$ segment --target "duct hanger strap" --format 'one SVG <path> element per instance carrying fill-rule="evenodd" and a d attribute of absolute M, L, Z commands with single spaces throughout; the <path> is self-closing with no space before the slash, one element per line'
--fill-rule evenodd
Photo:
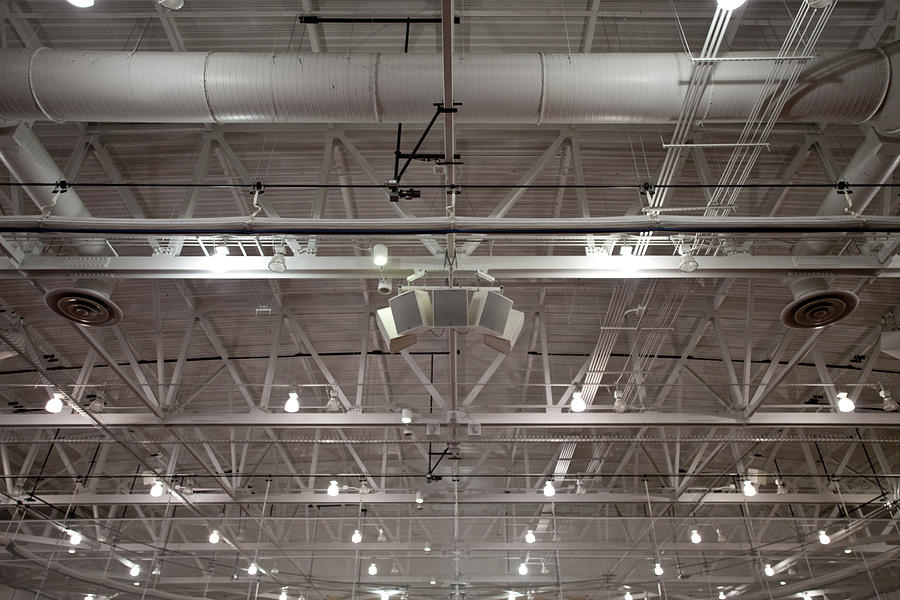
<path fill-rule="evenodd" d="M 848 206 L 843 211 L 855 218 L 860 219 L 863 217 L 855 211 L 850 195 L 853 193 L 850 183 L 841 179 L 835 184 L 835 188 L 838 193 L 843 196 Z"/>

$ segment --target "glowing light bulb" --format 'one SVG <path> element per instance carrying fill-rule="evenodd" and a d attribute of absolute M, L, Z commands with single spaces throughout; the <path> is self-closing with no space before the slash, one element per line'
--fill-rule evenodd
<path fill-rule="evenodd" d="M 209 257 L 210 271 L 216 273 L 224 273 L 228 271 L 228 266 L 227 257 L 230 253 L 228 247 L 225 245 L 217 245 L 214 250 L 214 254 Z"/>
<path fill-rule="evenodd" d="M 255 576 L 258 572 L 258 568 L 255 562 L 251 562 L 247 570 L 248 575 L 253 576 Z"/>
<path fill-rule="evenodd" d="M 553 497 L 556 492 L 552 480 L 547 480 L 543 489 L 543 494 L 547 497 Z"/>
<path fill-rule="evenodd" d="M 839 411 L 845 413 L 853 412 L 855 409 L 855 405 L 853 401 L 846 392 L 841 392 L 836 395 L 838 401 L 837 406 Z"/>
<path fill-rule="evenodd" d="M 765 575 L 769 577 L 771 577 L 775 575 L 775 571 L 771 564 L 765 564 L 764 571 Z"/>
<path fill-rule="evenodd" d="M 718 7 L 723 10 L 734 10 L 738 8 L 744 4 L 747 0 L 717 0 Z"/>
<path fill-rule="evenodd" d="M 518 568 L 518 573 L 523 576 L 528 574 L 528 568 L 526 562 L 521 562 Z"/>
<path fill-rule="evenodd" d="M 743 494 L 747 497 L 752 497 L 756 495 L 757 491 L 756 487 L 753 482 L 749 479 L 743 481 Z"/>
<path fill-rule="evenodd" d="M 624 596 L 624 600 L 633 600 L 633 598 L 630 592 L 628 591 L 626 591 Z"/>
<path fill-rule="evenodd" d="M 575 390 L 577 391 L 573 392 L 572 399 L 570 405 L 570 410 L 577 413 L 584 412 L 586 408 L 586 404 L 583 398 L 583 393 L 579 390 Z"/>
<path fill-rule="evenodd" d="M 373 249 L 373 263 L 377 266 L 383 266 L 387 264 L 388 260 L 388 251 L 387 247 L 383 244 L 376 244 Z"/>
<path fill-rule="evenodd" d="M 389 592 L 385 591 L 381 591 L 380 594 L 380 600 L 389 600 L 390 594 Z"/>
<path fill-rule="evenodd" d="M 287 588 L 282 588 L 281 592 L 279 596 L 279 600 L 287 600 Z"/>
<path fill-rule="evenodd" d="M 368 570 L 368 574 L 373 576 L 377 575 L 378 569 L 376 563 L 373 562 L 369 564 Z"/>
<path fill-rule="evenodd" d="M 423 549 L 426 552 L 431 552 L 432 549 L 430 543 L 426 543 Z"/>
<path fill-rule="evenodd" d="M 49 413 L 53 414 L 57 414 L 62 411 L 63 405 L 62 394 L 57 392 L 52 395 L 45 405 L 45 410 Z"/>
<path fill-rule="evenodd" d="M 653 571 L 656 576 L 661 576 L 664 574 L 664 570 L 659 562 L 656 562 Z"/>
<path fill-rule="evenodd" d="M 412 423 L 412 414 L 410 409 L 404 408 L 401 412 L 401 424 L 408 424 Z"/>
<path fill-rule="evenodd" d="M 89 593 L 85 595 L 84 600 L 94 600 L 94 595 Z"/>
<path fill-rule="evenodd" d="M 288 397 L 284 405 L 284 411 L 288 413 L 294 413 L 298 412 L 300 408 L 299 397 L 298 392 L 289 392 Z"/>
<path fill-rule="evenodd" d="M 79 8 L 88 8 L 94 6 L 94 0 L 68 0 L 69 4 Z M 93 595 L 90 599 L 93 600 Z"/>
<path fill-rule="evenodd" d="M 338 496 L 339 492 L 338 482 L 335 480 L 331 480 L 328 487 L 326 492 L 328 496 L 332 496 L 333 497 Z"/>
<path fill-rule="evenodd" d="M 151 487 L 149 493 L 153 497 L 158 497 L 162 496 L 164 491 L 164 487 L 162 481 L 156 480 Z"/>
<path fill-rule="evenodd" d="M 130 576 L 134 577 L 138 577 L 140 574 L 141 570 L 139 565 L 135 564 L 130 568 L 129 572 Z"/>
<path fill-rule="evenodd" d="M 526 543 L 531 544 L 535 542 L 536 538 L 533 530 L 530 529 L 526 531 L 525 538 Z"/>
<path fill-rule="evenodd" d="M 690 539 L 693 544 L 697 544 L 701 543 L 702 539 L 701 535 L 697 529 L 695 529 L 691 531 L 690 535 Z"/>
<path fill-rule="evenodd" d="M 819 543 L 823 545 L 827 545 L 830 544 L 831 540 L 830 538 L 824 530 L 820 530 L 818 533 L 818 537 Z"/>
<path fill-rule="evenodd" d="M 362 540 L 362 536 L 360 530 L 356 529 L 353 533 L 351 537 L 351 542 L 355 544 L 359 544 Z"/>
<path fill-rule="evenodd" d="M 82 536 L 79 532 L 75 531 L 70 531 L 69 534 L 70 537 L 69 542 L 72 546 L 76 546 L 80 544 L 82 540 Z"/>
<path fill-rule="evenodd" d="M 415 503 L 420 504 L 424 503 L 424 498 L 421 492 L 417 490 L 416 494 Z"/>
<path fill-rule="evenodd" d="M 718 596 L 719 600 L 726 600 L 726 595 L 724 591 L 720 591 Z"/>
<path fill-rule="evenodd" d="M 516 599 L 516 595 L 515 592 L 511 591 L 509 591 L 507 596 L 507 600 L 514 600 Z"/>
<path fill-rule="evenodd" d="M 213 529 L 208 538 L 209 543 L 214 544 L 216 544 L 220 542 L 220 535 L 218 531 Z"/>

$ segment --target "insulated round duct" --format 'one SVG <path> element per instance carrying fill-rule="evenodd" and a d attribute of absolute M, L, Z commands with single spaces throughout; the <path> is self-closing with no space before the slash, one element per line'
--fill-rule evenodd
<path fill-rule="evenodd" d="M 794 278 L 787 282 L 795 299 L 782 310 L 781 317 L 783 323 L 789 327 L 799 329 L 813 329 L 830 325 L 848 316 L 857 308 L 859 300 L 854 293 L 844 290 L 837 290 L 829 289 L 826 278 L 815 276 L 811 277 Z"/>
<path fill-rule="evenodd" d="M 51 289 L 44 295 L 44 302 L 51 311 L 69 320 L 82 325 L 98 327 L 114 325 L 122 319 L 123 313 L 116 303 L 109 298 L 114 283 L 101 280 L 80 280 L 73 286 Z"/>

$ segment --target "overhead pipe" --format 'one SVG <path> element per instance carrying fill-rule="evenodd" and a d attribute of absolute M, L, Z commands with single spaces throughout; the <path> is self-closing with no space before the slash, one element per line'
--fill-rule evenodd
<path fill-rule="evenodd" d="M 111 325 L 122 319 L 122 310 L 110 299 L 115 283 L 114 279 L 81 279 L 72 285 L 48 290 L 44 299 L 48 308 L 67 319 L 84 325 L 97 326 Z M 65 176 L 31 129 L 23 123 L 13 127 L 0 128 L 0 160 L 12 177 L 21 182 L 62 182 Z M 63 190 L 62 186 L 42 185 L 24 185 L 24 191 L 42 212 L 41 220 L 45 217 L 85 219 L 92 216 L 74 189 Z M 99 257 L 111 255 L 111 251 L 105 239 L 80 240 L 73 248 L 78 255 Z"/>
<path fill-rule="evenodd" d="M 864 141 L 857 150 L 842 173 L 839 186 L 829 191 L 816 213 L 816 217 L 828 217 L 835 218 L 849 216 L 857 220 L 882 188 L 878 186 L 887 182 L 900 163 L 900 140 L 880 132 L 872 127 L 867 127 Z M 801 329 L 818 328 L 835 323 L 849 316 L 858 307 L 859 299 L 853 291 L 833 289 L 826 274 L 811 272 L 791 276 L 785 281 L 795 299 L 782 310 L 781 319 L 789 327 Z M 831 245 L 827 239 L 805 239 L 792 246 L 792 256 L 825 255 Z M 868 184 L 861 187 L 854 187 L 854 182 Z"/>
<path fill-rule="evenodd" d="M 41 49 L 0 51 L 0 120 L 38 120 L 92 122 L 219 123 L 425 123 L 433 116 L 433 105 L 443 97 L 441 54 L 342 53 L 293 54 L 205 52 L 190 53 L 80 51 Z M 694 63 L 682 53 L 520 53 L 459 55 L 454 57 L 454 100 L 463 104 L 454 119 L 462 123 L 668 123 L 679 116 Z M 880 48 L 825 55 L 807 63 L 781 117 L 783 121 L 868 123 L 885 132 L 900 130 L 900 86 L 890 86 L 897 68 L 900 42 Z M 744 120 L 771 68 L 770 61 L 758 55 L 730 54 L 715 65 L 698 113 L 699 120 Z"/>

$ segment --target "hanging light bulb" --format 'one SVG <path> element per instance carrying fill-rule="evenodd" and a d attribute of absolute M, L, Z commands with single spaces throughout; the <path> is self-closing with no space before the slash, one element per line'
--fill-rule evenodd
<path fill-rule="evenodd" d="M 368 568 L 368 574 L 374 576 L 375 574 L 376 576 L 378 571 L 377 566 L 375 562 L 371 562 Z"/>
<path fill-rule="evenodd" d="M 586 493 L 586 490 L 581 480 L 576 480 L 576 494 L 578 495 L 582 495 Z"/>
<path fill-rule="evenodd" d="M 743 483 L 743 494 L 747 497 L 754 497 L 757 493 L 757 489 L 754 483 L 750 479 L 746 479 Z"/>
<path fill-rule="evenodd" d="M 339 492 L 338 482 L 335 480 L 331 480 L 328 487 L 326 492 L 328 496 L 332 496 L 333 497 L 338 496 Z"/>
<path fill-rule="evenodd" d="M 627 408 L 624 401 L 623 393 L 619 390 L 614 390 L 614 403 L 613 407 L 615 412 L 621 414 L 625 412 Z"/>
<path fill-rule="evenodd" d="M 210 258 L 210 271 L 216 273 L 224 273 L 228 271 L 228 265 L 227 258 L 230 253 L 228 247 L 223 244 L 215 246 L 214 253 Z"/>
<path fill-rule="evenodd" d="M 289 392 L 288 397 L 284 405 L 284 411 L 288 413 L 296 413 L 300 410 L 299 396 L 298 392 Z"/>
<path fill-rule="evenodd" d="M 543 493 L 545 497 L 553 497 L 556 492 L 552 480 L 548 479 L 545 483 L 545 485 L 543 489 Z"/>
<path fill-rule="evenodd" d="M 665 573 L 661 565 L 661 563 L 657 562 L 656 561 L 653 571 L 656 576 L 661 576 Z"/>
<path fill-rule="evenodd" d="M 536 538 L 533 530 L 530 529 L 526 531 L 525 538 L 524 538 L 526 543 L 531 544 L 535 542 Z"/>
<path fill-rule="evenodd" d="M 351 537 L 351 542 L 355 544 L 361 543 L 362 539 L 362 535 L 359 529 L 355 529 Z"/>
<path fill-rule="evenodd" d="M 697 544 L 701 543 L 702 539 L 701 535 L 697 529 L 693 529 L 690 534 L 690 539 L 693 544 Z"/>
<path fill-rule="evenodd" d="M 258 568 L 255 562 L 251 562 L 247 570 L 248 575 L 253 576 L 255 576 L 258 572 Z"/>
<path fill-rule="evenodd" d="M 837 406 L 839 411 L 845 413 L 853 412 L 855 409 L 855 405 L 853 401 L 849 396 L 847 392 L 839 392 L 836 396 L 838 401 Z"/>
<path fill-rule="evenodd" d="M 141 570 L 139 565 L 135 564 L 133 564 L 130 568 L 129 572 L 130 576 L 134 577 L 138 577 L 140 574 Z"/>
<path fill-rule="evenodd" d="M 423 549 L 426 552 L 431 552 L 432 549 L 430 543 L 426 542 Z"/>
<path fill-rule="evenodd" d="M 279 596 L 279 600 L 287 600 L 287 588 L 283 587 Z"/>
<path fill-rule="evenodd" d="M 720 590 L 718 598 L 720 599 L 718 600 L 726 600 L 726 595 L 724 591 L 722 590 Z"/>
<path fill-rule="evenodd" d="M 528 568 L 527 563 L 523 562 L 519 565 L 518 569 L 518 573 L 523 576 L 528 574 Z"/>
<path fill-rule="evenodd" d="M 417 491 L 416 494 L 415 501 L 418 505 L 424 503 L 424 498 L 421 492 L 422 491 Z"/>
<path fill-rule="evenodd" d="M 825 531 L 826 530 L 820 530 L 818 533 L 818 537 L 819 543 L 823 545 L 827 545 L 830 544 L 831 540 L 830 538 Z"/>
<path fill-rule="evenodd" d="M 387 541 L 383 528 L 379 527 L 378 532 L 377 541 L 381 543 L 383 543 Z"/>
<path fill-rule="evenodd" d="M 60 392 L 55 392 L 48 400 L 45 405 L 45 410 L 49 413 L 53 414 L 57 414 L 61 412 L 63 407 L 63 396 Z"/>
<path fill-rule="evenodd" d="M 584 412 L 586 408 L 586 404 L 583 398 L 583 394 L 581 390 L 575 390 L 572 395 L 572 399 L 570 405 L 570 410 L 577 413 Z"/>
<path fill-rule="evenodd" d="M 412 411 L 408 408 L 404 408 L 401 412 L 401 424 L 408 424 L 412 423 Z"/>
<path fill-rule="evenodd" d="M 76 531 L 72 530 L 67 533 L 70 535 L 69 542 L 72 546 L 76 546 L 80 544 L 82 540 L 82 535 Z"/>
<path fill-rule="evenodd" d="M 624 596 L 624 600 L 633 600 L 632 593 L 631 595 L 630 591 L 626 591 Z"/>
<path fill-rule="evenodd" d="M 432 585 L 436 585 L 437 583 L 436 579 L 433 578 L 429 580 L 429 584 Z"/>
<path fill-rule="evenodd" d="M 373 249 L 373 262 L 375 265 L 380 267 L 386 265 L 388 261 L 388 251 L 387 247 L 383 244 L 376 244 Z"/>
<path fill-rule="evenodd" d="M 516 593 L 512 591 L 509 591 L 507 596 L 507 600 L 515 600 L 516 598 Z"/>
<path fill-rule="evenodd" d="M 150 496 L 155 497 L 161 497 L 164 491 L 164 487 L 162 481 L 156 479 L 152 485 L 149 492 Z"/>
<path fill-rule="evenodd" d="M 220 535 L 218 531 L 216 530 L 212 530 L 210 534 L 208 539 L 209 543 L 214 544 L 215 544 L 219 543 L 220 539 Z"/>
<path fill-rule="evenodd" d="M 766 576 L 771 577 L 775 575 L 775 571 L 773 567 L 769 564 L 767 563 L 764 568 L 764 572 Z"/>

